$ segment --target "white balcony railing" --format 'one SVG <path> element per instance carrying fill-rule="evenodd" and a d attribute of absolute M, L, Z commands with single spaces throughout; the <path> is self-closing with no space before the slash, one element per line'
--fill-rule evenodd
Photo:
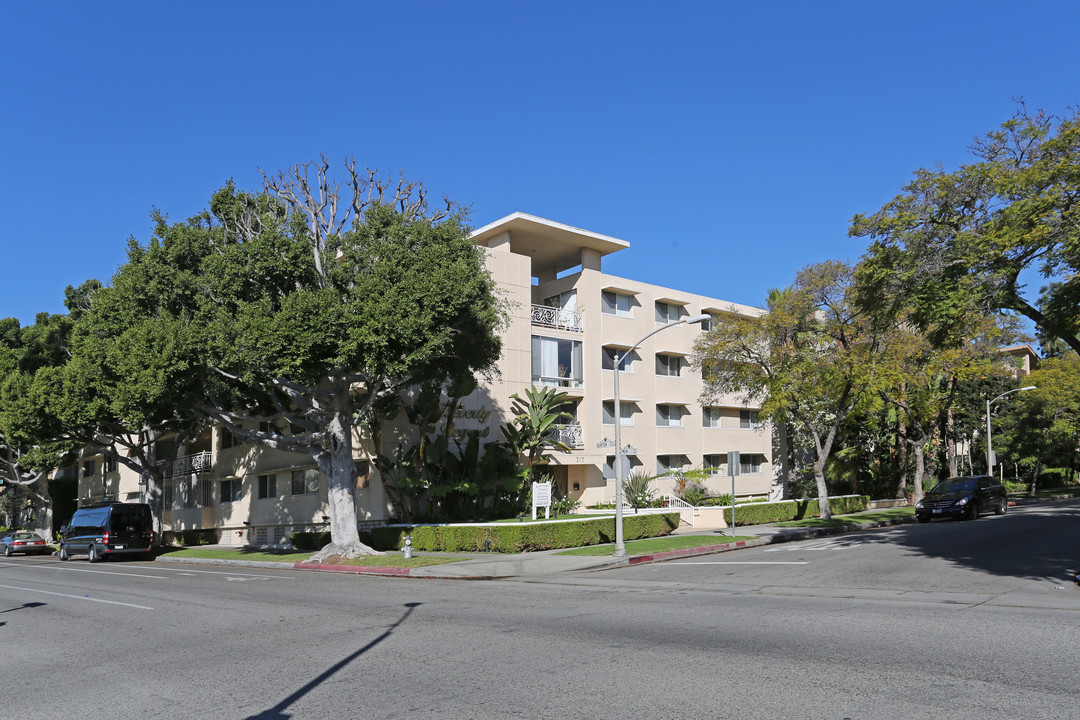
<path fill-rule="evenodd" d="M 583 331 L 582 313 L 579 311 L 542 305 L 531 305 L 531 323 L 538 326 L 579 332 Z"/>
<path fill-rule="evenodd" d="M 582 425 L 554 425 L 545 437 L 557 442 L 561 442 L 571 448 L 582 448 L 585 446 L 584 439 L 584 433 Z"/>
<path fill-rule="evenodd" d="M 208 451 L 185 456 L 177 457 L 169 470 L 168 477 L 174 477 L 209 472 L 212 468 L 212 453 Z"/>

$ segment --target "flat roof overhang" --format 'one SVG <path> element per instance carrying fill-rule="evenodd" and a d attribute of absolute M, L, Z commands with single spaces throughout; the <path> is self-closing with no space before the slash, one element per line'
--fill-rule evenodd
<path fill-rule="evenodd" d="M 580 265 L 582 261 L 581 252 L 583 248 L 595 250 L 602 256 L 627 248 L 629 242 L 520 212 L 519 211 L 473 231 L 471 237 L 475 243 L 486 247 L 491 240 L 503 233 L 509 233 L 511 252 L 532 257 L 533 274 L 553 270 L 557 272 Z"/>

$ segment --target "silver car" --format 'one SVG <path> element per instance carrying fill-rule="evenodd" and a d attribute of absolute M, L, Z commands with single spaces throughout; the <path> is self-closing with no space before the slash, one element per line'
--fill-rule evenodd
<path fill-rule="evenodd" d="M 16 531 L 7 534 L 0 538 L 0 553 L 9 558 L 13 553 L 36 554 L 43 554 L 52 553 L 53 549 L 45 540 L 35 533 L 27 531 Z"/>

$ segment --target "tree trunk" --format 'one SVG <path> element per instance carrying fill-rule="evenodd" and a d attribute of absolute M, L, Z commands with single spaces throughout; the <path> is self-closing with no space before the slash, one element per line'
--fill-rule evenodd
<path fill-rule="evenodd" d="M 818 494 L 819 512 L 821 518 L 826 520 L 831 519 L 832 515 L 828 497 L 828 492 L 824 472 L 825 458 L 819 457 L 814 463 L 814 471 Z"/>
<path fill-rule="evenodd" d="M 327 492 L 330 522 L 331 543 L 304 562 L 319 563 L 330 557 L 339 556 L 350 558 L 383 554 L 362 543 L 359 537 L 355 501 L 356 466 L 353 459 L 351 409 L 348 405 L 348 388 L 345 388 L 343 395 L 339 395 L 339 404 L 331 420 L 329 448 L 319 453 L 315 459 L 327 480 Z"/>
<path fill-rule="evenodd" d="M 924 444 L 920 442 L 914 444 L 915 466 L 914 484 L 915 488 L 914 493 L 914 500 L 917 504 L 923 497 L 924 493 L 923 479 L 925 471 L 925 453 Z"/>

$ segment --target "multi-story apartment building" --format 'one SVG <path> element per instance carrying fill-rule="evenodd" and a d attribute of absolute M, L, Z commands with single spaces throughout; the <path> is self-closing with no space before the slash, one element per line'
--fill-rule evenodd
<path fill-rule="evenodd" d="M 487 266 L 510 307 L 511 319 L 504 331 L 499 377 L 484 383 L 463 402 L 454 420 L 456 431 L 477 430 L 494 441 L 501 437 L 499 426 L 510 419 L 510 396 L 534 385 L 557 387 L 568 395 L 573 420 L 556 428 L 557 437 L 572 449 L 569 453 L 555 453 L 551 470 L 562 491 L 587 505 L 613 499 L 615 492 L 614 423 L 618 421 L 631 468 L 657 475 L 701 467 L 713 474 L 704 484 L 713 495 L 731 491 L 726 463 L 729 450 L 742 453 L 734 491 L 741 496 L 768 494 L 772 488 L 771 431 L 758 420 L 756 407 L 732 396 L 701 404 L 701 377 L 689 362 L 694 342 L 708 326 L 683 324 L 667 328 L 641 343 L 620 370 L 620 419 L 614 416 L 613 360 L 653 332 L 694 314 L 762 314 L 760 309 L 603 273 L 602 258 L 630 247 L 628 242 L 518 212 L 473 232 L 474 241 L 486 249 Z M 214 428 L 184 448 L 167 475 L 162 522 L 164 530 L 214 529 L 222 543 L 277 544 L 292 530 L 325 528 L 326 492 L 323 478 L 307 456 L 236 443 L 225 429 Z M 99 456 L 82 458 L 79 475 L 80 502 L 107 497 L 135 501 L 142 492 L 136 476 Z M 368 458 L 371 446 L 359 437 L 357 507 L 360 522 L 381 522 L 391 511 Z M 671 492 L 676 480 L 670 474 L 655 481 L 657 492 Z"/>

